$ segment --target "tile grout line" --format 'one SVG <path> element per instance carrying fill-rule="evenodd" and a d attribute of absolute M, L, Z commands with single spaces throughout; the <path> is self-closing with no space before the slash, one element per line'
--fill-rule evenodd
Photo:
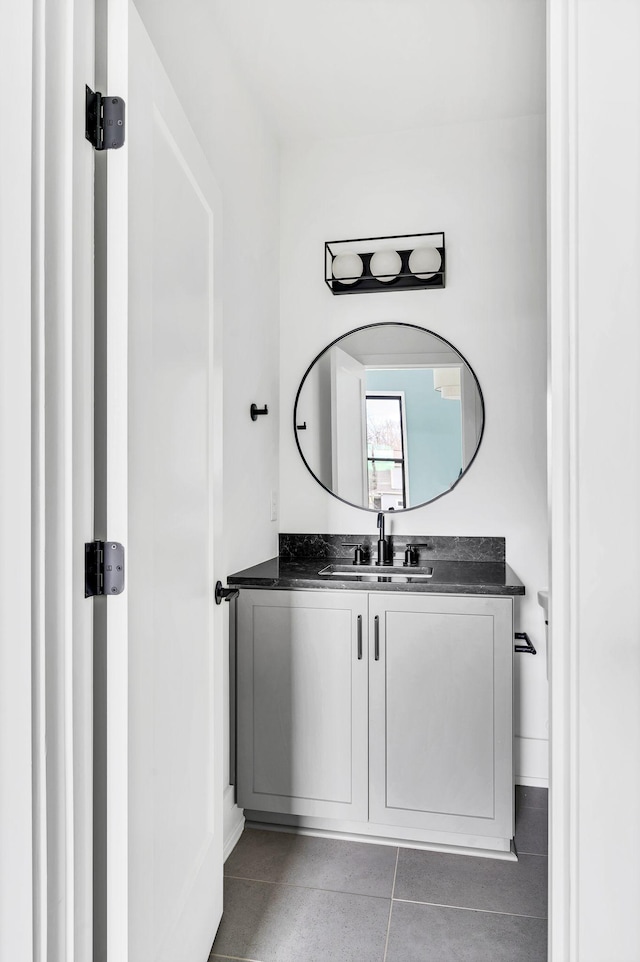
<path fill-rule="evenodd" d="M 224 955 L 211 955 L 208 962 L 215 962 L 216 959 L 227 960 L 232 960 L 232 962 L 260 962 L 260 960 L 251 959 L 247 959 L 243 957 L 239 957 Z"/>
<path fill-rule="evenodd" d="M 493 914 L 517 918 L 524 918 L 547 921 L 547 916 L 534 916 L 521 913 L 512 913 L 491 909 L 486 909 L 446 904 L 447 903 L 426 902 L 417 900 L 403 899 L 396 898 L 391 900 L 402 903 L 422 905 L 440 908 L 446 908 L 456 910 L 474 912 L 478 912 L 486 914 Z"/>
<path fill-rule="evenodd" d="M 349 895 L 364 898 L 371 898 L 383 900 L 387 900 L 387 896 L 337 889 L 294 883 L 261 879 L 255 879 L 248 877 L 226 875 L 224 878 L 229 879 L 254 882 L 260 884 L 266 884 L 300 888 L 307 890 Z M 254 960 L 249 960 L 249 962 L 254 962 Z M 245 962 L 245 960 L 240 961 Z"/>
<path fill-rule="evenodd" d="M 383 959 L 383 962 L 386 962 L 387 956 L 391 921 L 396 883 L 400 846 L 397 850 L 391 896 L 387 929 Z"/>

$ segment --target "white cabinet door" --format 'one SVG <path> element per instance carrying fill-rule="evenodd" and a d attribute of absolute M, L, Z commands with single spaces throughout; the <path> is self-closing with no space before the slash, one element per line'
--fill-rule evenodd
<path fill-rule="evenodd" d="M 397 594 L 371 594 L 369 604 L 370 642 L 370 822 L 507 839 L 513 836 L 512 743 L 512 600 Z"/>
<path fill-rule="evenodd" d="M 242 590 L 238 603 L 238 805 L 252 810 L 365 821 L 368 813 L 368 738 L 367 594 L 355 592 Z"/>

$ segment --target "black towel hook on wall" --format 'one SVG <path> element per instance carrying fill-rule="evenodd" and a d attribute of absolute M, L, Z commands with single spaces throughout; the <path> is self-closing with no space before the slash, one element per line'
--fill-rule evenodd
<path fill-rule="evenodd" d="M 514 636 L 517 641 L 525 642 L 522 644 L 516 644 L 513 649 L 517 652 L 528 653 L 533 655 L 537 654 L 537 651 L 526 632 L 515 632 Z"/>
<path fill-rule="evenodd" d="M 250 414 L 252 421 L 256 421 L 258 416 L 268 414 L 268 406 L 265 404 L 264 408 L 259 409 L 255 403 L 252 403 L 250 407 Z"/>

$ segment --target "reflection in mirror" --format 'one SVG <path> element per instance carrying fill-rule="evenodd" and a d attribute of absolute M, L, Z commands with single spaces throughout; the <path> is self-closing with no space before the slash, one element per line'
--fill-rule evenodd
<path fill-rule="evenodd" d="M 350 504 L 374 511 L 404 510 L 427 503 L 450 491 L 469 467 L 479 447 L 484 425 L 484 408 L 479 384 L 470 366 L 449 342 L 427 330 L 409 324 L 391 323 L 362 327 L 334 341 L 315 359 L 301 382 L 293 415 L 297 442 L 304 462 L 318 481 L 331 493 Z"/>

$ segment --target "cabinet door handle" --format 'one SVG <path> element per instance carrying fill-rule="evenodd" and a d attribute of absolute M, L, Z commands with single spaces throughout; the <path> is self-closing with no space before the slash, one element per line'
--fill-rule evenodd
<path fill-rule="evenodd" d="M 374 618 L 374 657 L 377 662 L 380 657 L 379 630 L 379 617 L 377 614 Z"/>
<path fill-rule="evenodd" d="M 362 626 L 362 615 L 357 615 L 357 656 L 358 660 L 362 660 L 363 654 Z"/>

